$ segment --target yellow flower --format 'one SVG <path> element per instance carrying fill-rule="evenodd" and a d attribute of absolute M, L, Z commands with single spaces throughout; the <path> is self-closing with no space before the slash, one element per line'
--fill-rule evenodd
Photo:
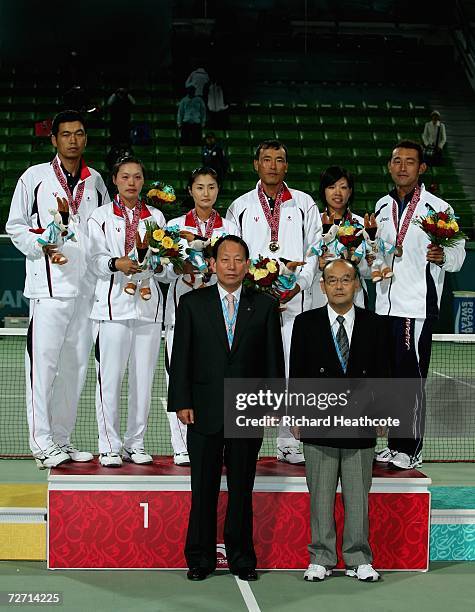
<path fill-rule="evenodd" d="M 254 274 L 254 279 L 257 281 L 264 278 L 268 276 L 269 273 L 268 270 L 264 269 L 256 269 L 255 273 Z"/>
<path fill-rule="evenodd" d="M 267 270 L 271 273 L 274 273 L 278 270 L 274 261 L 269 261 L 266 265 Z"/>
<path fill-rule="evenodd" d="M 163 229 L 158 229 L 153 232 L 152 236 L 154 240 L 158 241 L 158 242 L 162 240 L 165 235 L 165 233 Z"/>
<path fill-rule="evenodd" d="M 174 244 L 173 239 L 167 236 L 161 241 L 161 245 L 165 248 L 168 249 L 172 248 Z"/>
<path fill-rule="evenodd" d="M 352 226 L 340 226 L 338 230 L 338 235 L 353 235 L 355 231 L 355 228 Z"/>
<path fill-rule="evenodd" d="M 452 220 L 449 224 L 449 228 L 453 229 L 456 233 L 457 232 L 459 231 L 459 227 L 457 222 L 454 220 Z"/>
<path fill-rule="evenodd" d="M 437 227 L 442 228 L 446 228 L 447 226 L 446 222 L 442 220 L 439 220 L 437 223 Z"/>
<path fill-rule="evenodd" d="M 151 189 L 147 194 L 147 196 L 151 198 L 157 196 L 157 190 L 155 189 Z"/>
<path fill-rule="evenodd" d="M 249 272 L 253 277 L 256 270 L 255 266 L 252 263 L 249 269 Z"/>

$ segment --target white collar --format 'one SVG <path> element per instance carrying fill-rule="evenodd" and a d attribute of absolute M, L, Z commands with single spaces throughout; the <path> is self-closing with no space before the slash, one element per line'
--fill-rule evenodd
<path fill-rule="evenodd" d="M 328 303 L 327 305 L 327 310 L 330 322 L 330 325 L 332 328 L 336 321 L 338 316 L 343 316 L 345 320 L 345 325 L 348 327 L 352 325 L 354 321 L 355 315 L 355 310 L 354 305 L 343 315 L 341 315 L 334 310 Z"/>
<path fill-rule="evenodd" d="M 221 286 L 218 281 L 217 285 L 221 301 L 222 301 L 229 292 Z M 232 293 L 237 303 L 240 299 L 240 297 L 242 289 L 242 285 L 240 285 L 238 289 L 237 289 Z"/>

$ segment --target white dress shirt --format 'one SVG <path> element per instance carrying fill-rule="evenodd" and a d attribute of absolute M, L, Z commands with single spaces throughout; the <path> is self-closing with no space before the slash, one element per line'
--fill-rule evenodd
<path fill-rule="evenodd" d="M 355 309 L 353 305 L 349 311 L 342 315 L 340 315 L 344 317 L 344 323 L 343 323 L 348 339 L 349 347 L 351 347 L 351 343 L 352 333 L 354 325 L 355 315 Z M 330 322 L 331 329 L 335 338 L 336 338 L 338 331 L 340 323 L 337 321 L 337 317 L 340 316 L 328 303 L 327 305 L 327 310 Z"/>

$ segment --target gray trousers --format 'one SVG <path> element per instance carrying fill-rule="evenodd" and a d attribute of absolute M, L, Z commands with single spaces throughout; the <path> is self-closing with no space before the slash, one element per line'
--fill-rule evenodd
<path fill-rule="evenodd" d="M 360 449 L 342 449 L 308 444 L 304 444 L 304 453 L 306 461 L 306 478 L 310 496 L 311 532 L 312 542 L 308 546 L 311 563 L 333 568 L 337 564 L 336 543 L 336 533 L 334 515 L 335 496 L 339 477 L 341 480 L 342 494 L 345 513 L 342 552 L 346 567 L 354 567 L 359 565 L 372 563 L 372 555 L 368 540 L 368 496 L 371 485 L 374 448 Z"/>

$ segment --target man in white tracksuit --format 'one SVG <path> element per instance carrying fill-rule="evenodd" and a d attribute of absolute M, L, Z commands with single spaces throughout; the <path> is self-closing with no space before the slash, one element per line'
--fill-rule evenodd
<path fill-rule="evenodd" d="M 387 282 L 378 283 L 376 287 L 376 312 L 387 317 L 391 342 L 390 350 L 392 376 L 399 378 L 419 378 L 423 380 L 427 377 L 431 353 L 433 321 L 438 317 L 445 272 L 455 272 L 461 269 L 465 256 L 464 241 L 457 242 L 455 246 L 444 248 L 430 245 L 429 239 L 423 230 L 412 222 L 417 217 L 426 216 L 431 209 L 438 212 L 453 211 L 449 204 L 427 191 L 423 184 L 419 186 L 419 177 L 426 170 L 421 146 L 411 141 L 402 141 L 393 149 L 388 167 L 396 188 L 376 203 L 375 214 L 382 240 L 398 246 L 392 258 L 393 277 Z M 425 392 L 422 384 L 408 415 L 413 424 L 411 437 L 394 437 L 389 431 L 388 446 L 376 454 L 376 461 L 401 469 L 412 469 L 421 466 L 425 411 Z"/>
<path fill-rule="evenodd" d="M 260 255 L 276 259 L 281 258 L 293 261 L 305 261 L 310 247 L 320 239 L 322 228 L 319 211 L 313 199 L 305 193 L 288 187 L 284 182 L 288 167 L 287 148 L 277 140 L 268 140 L 260 144 L 255 152 L 254 167 L 260 178 L 255 189 L 237 198 L 230 206 L 227 213 L 227 218 L 236 224 L 249 247 L 251 258 L 256 258 Z M 319 260 L 313 256 L 300 268 L 296 286 L 285 301 L 285 309 L 281 314 L 283 340 L 287 375 L 288 371 L 290 344 L 294 319 L 300 313 L 313 307 L 311 290 Z M 279 460 L 290 463 L 304 463 L 304 457 L 299 446 L 299 441 L 293 437 L 288 428 L 280 426 L 277 444 L 277 456 Z"/>
<path fill-rule="evenodd" d="M 169 221 L 168 226 L 176 226 L 195 235 L 214 240 L 225 235 L 240 235 L 239 229 L 233 222 L 222 218 L 213 208 L 219 191 L 218 176 L 214 169 L 207 167 L 195 169 L 189 178 L 188 189 L 195 202 L 195 208 L 187 213 Z M 194 273 L 176 274 L 172 266 L 168 265 L 166 282 L 170 282 L 166 300 L 165 313 L 166 343 L 166 379 L 168 388 L 169 376 L 169 368 L 173 344 L 175 320 L 179 301 L 182 295 L 193 290 L 216 283 L 216 274 L 206 278 L 195 270 Z M 172 447 L 174 452 L 174 463 L 178 465 L 189 465 L 189 459 L 186 441 L 186 426 L 178 418 L 175 412 L 167 412 L 170 426 Z M 188 243 L 183 238 L 182 243 L 184 249 L 188 248 Z"/>
<path fill-rule="evenodd" d="M 163 297 L 157 281 L 165 276 L 165 272 L 162 266 L 148 279 L 138 277 L 135 294 L 128 294 L 124 289 L 138 269 L 138 263 L 128 256 L 135 247 L 137 232 L 143 241 L 147 230 L 147 222 L 154 222 L 162 229 L 165 225 L 165 218 L 159 209 L 147 206 L 139 197 L 144 182 L 143 167 L 138 159 L 130 157 L 118 160 L 113 170 L 113 179 L 119 191 L 114 200 L 93 213 L 88 222 L 91 239 L 91 264 L 98 277 L 91 317 L 94 322 L 95 352 L 97 376 L 96 393 L 96 412 L 98 425 L 100 462 L 103 467 L 120 467 L 123 459 L 138 464 L 152 463 L 152 457 L 143 448 L 150 406 L 153 380 L 160 349 L 163 314 Z M 120 394 L 122 381 L 128 366 L 128 407 L 127 428 L 122 442 L 120 431 Z M 148 280 L 150 292 L 145 300 L 140 290 L 143 280 Z"/>
<path fill-rule="evenodd" d="M 30 448 L 40 469 L 57 466 L 68 461 L 88 461 L 92 459 L 92 453 L 79 451 L 71 445 L 70 437 L 75 424 L 78 403 L 86 375 L 92 340 L 90 314 L 95 279 L 89 268 L 89 243 L 87 220 L 94 210 L 109 198 L 105 185 L 99 173 L 87 167 L 82 158 L 87 139 L 84 121 L 77 111 L 64 111 L 56 116 L 52 125 L 52 143 L 58 153 L 52 162 L 32 166 L 20 177 L 14 193 L 6 229 L 15 245 L 26 257 L 26 278 L 24 295 L 30 299 L 30 320 L 27 338 L 26 361 L 26 398 Z M 53 221 L 52 211 L 57 214 L 60 201 L 69 208 L 68 230 L 74 234 L 74 240 L 69 240 L 63 245 L 41 244 L 41 240 L 48 232 L 47 226 Z M 55 257 L 62 263 L 53 263 Z"/>

